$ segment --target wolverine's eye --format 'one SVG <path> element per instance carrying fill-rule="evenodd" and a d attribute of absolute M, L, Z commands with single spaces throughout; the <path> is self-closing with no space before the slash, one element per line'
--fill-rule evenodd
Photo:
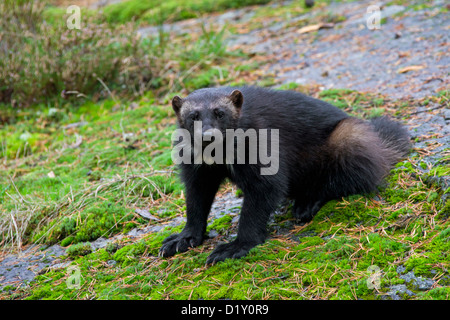
<path fill-rule="evenodd" d="M 191 120 L 195 121 L 199 120 L 199 113 L 197 112 L 193 112 L 195 113 L 191 113 L 190 116 Z"/>
<path fill-rule="evenodd" d="M 217 109 L 215 110 L 215 114 L 218 119 L 222 119 L 225 115 L 226 114 L 222 111 Z"/>

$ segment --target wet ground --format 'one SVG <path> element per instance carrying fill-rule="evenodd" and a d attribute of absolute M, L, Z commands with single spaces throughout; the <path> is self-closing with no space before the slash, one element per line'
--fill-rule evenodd
<path fill-rule="evenodd" d="M 450 82 L 448 67 L 450 63 L 450 14 L 441 12 L 447 4 L 441 0 L 427 2 L 431 7 L 423 8 L 395 5 L 384 5 L 382 1 L 375 2 L 366 0 L 346 3 L 332 3 L 323 10 L 315 10 L 297 15 L 293 12 L 289 19 L 282 19 L 278 16 L 261 19 L 255 16 L 256 8 L 245 8 L 203 18 L 183 21 L 162 26 L 164 31 L 176 34 L 198 33 L 202 25 L 218 27 L 232 26 L 237 28 L 237 33 L 232 34 L 228 40 L 229 50 L 242 49 L 249 53 L 263 56 L 259 61 L 267 60 L 267 65 L 262 68 L 264 72 L 275 76 L 277 82 L 286 83 L 293 82 L 304 85 L 317 84 L 324 88 L 344 88 L 379 93 L 396 99 L 409 97 L 414 98 L 426 97 L 448 87 Z M 367 21 L 370 16 L 367 12 L 368 7 L 376 3 L 380 8 L 380 29 L 370 30 L 367 26 Z M 146 27 L 138 31 L 145 36 L 159 33 L 157 27 Z M 304 29 L 305 21 L 307 26 L 324 24 L 319 30 L 308 32 Z M 248 26 L 255 20 L 262 25 L 258 27 Z M 279 4 L 272 5 L 274 11 L 278 9 Z"/>
<path fill-rule="evenodd" d="M 335 23 L 333 28 L 321 29 L 314 38 L 307 34 L 299 34 L 295 27 L 285 29 L 280 25 L 271 26 L 276 37 L 268 37 L 263 41 L 255 45 L 253 51 L 281 57 L 278 62 L 268 69 L 284 82 L 292 82 L 303 84 L 317 83 L 325 88 L 348 88 L 363 92 L 368 91 L 390 96 L 392 98 L 422 98 L 434 93 L 449 84 L 448 66 L 450 62 L 449 47 L 449 20 L 438 14 L 441 5 L 429 10 L 409 11 L 405 12 L 405 7 L 396 5 L 384 7 L 381 12 L 382 23 L 379 30 L 368 30 L 365 15 L 370 1 L 362 1 L 358 3 L 334 4 L 327 9 L 339 17 L 344 17 L 346 21 Z M 404 68 L 415 66 L 410 72 Z"/>

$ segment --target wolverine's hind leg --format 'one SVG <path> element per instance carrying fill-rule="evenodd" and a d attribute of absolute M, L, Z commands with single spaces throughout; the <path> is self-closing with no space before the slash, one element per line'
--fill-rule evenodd
<path fill-rule="evenodd" d="M 322 199 L 316 200 L 318 199 L 314 199 L 296 198 L 294 204 L 292 211 L 294 218 L 300 223 L 306 223 L 310 222 L 317 213 L 326 202 L 326 201 Z"/>
<path fill-rule="evenodd" d="M 315 196 L 307 196 L 304 194 L 295 198 L 294 205 L 292 209 L 292 213 L 297 222 L 302 223 L 307 223 L 311 221 L 323 205 L 327 202 L 325 199 L 318 197 L 321 193 L 315 193 Z"/>

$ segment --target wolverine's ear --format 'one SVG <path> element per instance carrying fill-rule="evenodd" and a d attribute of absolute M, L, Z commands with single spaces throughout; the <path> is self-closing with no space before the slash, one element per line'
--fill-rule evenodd
<path fill-rule="evenodd" d="M 182 104 L 183 103 L 181 98 L 178 96 L 174 96 L 172 100 L 172 104 L 173 110 L 174 110 L 176 114 L 178 114 L 181 108 Z"/>
<path fill-rule="evenodd" d="M 239 109 L 242 107 L 243 101 L 243 96 L 242 92 L 236 89 L 230 95 L 230 99 L 236 108 Z"/>

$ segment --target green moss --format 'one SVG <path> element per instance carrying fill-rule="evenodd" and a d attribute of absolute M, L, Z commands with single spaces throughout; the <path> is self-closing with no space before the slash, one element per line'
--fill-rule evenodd
<path fill-rule="evenodd" d="M 105 249 L 107 253 L 108 252 L 110 254 L 114 254 L 120 247 L 118 243 L 114 242 L 110 242 L 106 245 Z"/>
<path fill-rule="evenodd" d="M 70 236 L 69 236 L 65 238 L 61 241 L 60 245 L 64 247 L 65 247 L 73 243 L 74 241 L 74 237 Z"/>
<path fill-rule="evenodd" d="M 152 24 L 158 24 L 168 20 L 175 21 L 199 17 L 203 13 L 219 11 L 230 8 L 237 8 L 250 5 L 267 3 L 269 0 L 247 0 L 243 1 L 207 0 L 200 1 L 192 0 L 188 0 L 181 3 L 176 1 L 171 0 L 164 2 L 155 1 L 153 0 L 144 2 L 137 0 L 129 0 L 122 2 L 109 5 L 104 8 L 104 14 L 109 22 L 114 23 L 124 23 L 129 21 L 136 20 Z"/>
<path fill-rule="evenodd" d="M 80 243 L 72 245 L 66 249 L 66 252 L 69 257 L 74 258 L 78 257 L 79 256 L 83 256 L 91 253 L 92 252 L 92 248 L 90 243 L 88 242 L 84 243 Z"/>
<path fill-rule="evenodd" d="M 159 209 L 166 217 L 175 214 L 179 204 L 179 198 L 182 193 L 182 186 L 175 174 L 151 175 L 147 177 L 148 170 L 142 170 L 143 164 L 150 164 L 153 170 L 165 170 L 172 165 L 170 154 L 170 132 L 175 128 L 173 124 L 160 122 L 167 119 L 169 108 L 152 105 L 143 105 L 142 107 L 124 112 L 120 110 L 113 112 L 109 110 L 117 104 L 106 101 L 100 104 L 87 103 L 78 108 L 69 108 L 63 112 L 55 112 L 51 114 L 71 114 L 70 118 L 60 117 L 50 120 L 61 124 L 57 127 L 78 121 L 87 123 L 74 129 L 82 139 L 81 144 L 74 149 L 66 146 L 76 142 L 75 135 L 64 135 L 61 129 L 51 130 L 49 139 L 56 138 L 54 143 L 50 144 L 49 151 L 32 158 L 21 168 L 18 174 L 13 171 L 0 173 L 0 195 L 4 208 L 18 206 L 9 196 L 5 202 L 6 192 L 20 200 L 20 195 L 27 198 L 27 202 L 22 202 L 20 211 L 30 215 L 29 231 L 25 232 L 25 240 L 30 239 L 51 244 L 63 240 L 63 245 L 94 240 L 101 236 L 109 236 L 120 231 L 127 231 L 147 221 L 135 215 L 131 204 L 138 204 L 146 199 L 156 200 L 169 197 L 173 199 L 161 211 L 161 205 L 155 206 L 155 214 Z M 27 127 L 41 122 L 42 113 L 33 110 L 28 114 Z M 115 133 L 109 129 L 117 124 L 117 132 L 132 133 L 133 140 L 129 141 L 133 148 L 129 148 L 122 135 Z M 128 171 L 137 169 L 139 173 L 133 179 Z M 158 126 L 158 130 L 142 130 L 149 125 Z M 6 175 L 14 176 L 14 187 Z M 65 136 L 70 136 L 72 140 L 57 140 Z M 135 148 L 136 143 L 141 144 Z M 129 167 L 130 162 L 134 168 Z M 2 135 L 4 129 L 0 129 Z"/>
<path fill-rule="evenodd" d="M 214 230 L 218 232 L 220 234 L 224 234 L 225 231 L 229 229 L 230 225 L 231 225 L 232 217 L 228 215 L 226 215 L 222 217 L 214 220 L 214 222 L 207 227 L 207 232 Z"/>
<path fill-rule="evenodd" d="M 43 228 L 41 232 L 38 233 L 34 236 L 36 240 L 45 236 L 46 241 L 50 243 L 54 243 L 59 240 L 70 236 L 71 242 L 76 243 L 86 241 L 94 240 L 102 236 L 108 236 L 116 232 L 121 228 L 116 221 L 130 221 L 135 218 L 131 210 L 125 208 L 120 204 L 113 203 L 108 201 L 101 201 L 93 204 L 86 208 L 76 215 L 63 217 L 61 220 L 52 221 L 48 226 Z"/>
<path fill-rule="evenodd" d="M 420 293 L 419 295 L 420 299 L 427 300 L 449 300 L 450 298 L 450 287 L 446 286 L 448 287 L 440 287 L 434 288 L 425 293 Z"/>
<path fill-rule="evenodd" d="M 319 93 L 319 97 L 325 99 L 329 99 L 336 100 L 344 96 L 352 93 L 356 91 L 354 91 L 349 89 L 328 89 L 324 90 Z"/>
<path fill-rule="evenodd" d="M 228 70 L 219 68 L 212 68 L 204 72 L 197 75 L 196 77 L 192 77 L 184 81 L 185 86 L 191 91 L 202 88 L 212 86 L 216 84 L 220 83 L 221 79 L 223 81 L 224 77 L 228 77 Z"/>
<path fill-rule="evenodd" d="M 119 249 L 114 253 L 113 258 L 115 260 L 118 262 L 121 262 L 123 266 L 129 265 L 133 263 L 138 257 L 144 253 L 146 249 L 146 245 L 145 242 L 141 241 L 137 243 L 125 246 Z"/>
<path fill-rule="evenodd" d="M 437 176 L 435 177 L 449 176 L 450 174 L 450 166 L 444 165 L 439 165 L 434 167 L 429 171 L 428 176 Z"/>
<path fill-rule="evenodd" d="M 327 241 L 327 242 L 323 247 L 324 254 L 326 255 L 327 259 L 337 259 L 335 258 L 343 259 L 347 258 L 354 253 L 357 244 L 355 240 L 351 238 L 344 236 L 333 238 Z"/>
<path fill-rule="evenodd" d="M 238 197 L 243 197 L 244 195 L 242 190 L 238 188 L 236 191 L 235 196 Z"/>
<path fill-rule="evenodd" d="M 294 90 L 301 86 L 300 85 L 294 82 L 290 82 L 279 86 L 277 89 L 280 90 Z"/>
<path fill-rule="evenodd" d="M 253 71 L 257 69 L 260 65 L 260 63 L 255 61 L 256 62 L 245 63 L 238 65 L 233 69 L 236 71 Z"/>
<path fill-rule="evenodd" d="M 368 117 L 370 118 L 379 117 L 383 115 L 385 111 L 385 109 L 383 108 L 372 108 L 368 113 Z"/>
<path fill-rule="evenodd" d="M 444 241 L 449 241 L 450 239 L 450 227 L 447 228 L 439 233 L 439 238 L 443 240 Z"/>

